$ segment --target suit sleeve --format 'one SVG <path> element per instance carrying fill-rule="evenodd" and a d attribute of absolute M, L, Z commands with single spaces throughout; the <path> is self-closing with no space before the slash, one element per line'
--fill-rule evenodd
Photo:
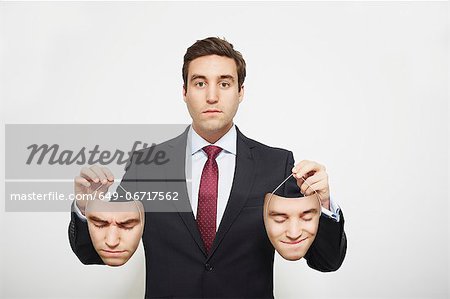
<path fill-rule="evenodd" d="M 346 255 L 347 243 L 346 235 L 344 229 L 344 217 L 342 211 L 340 211 L 340 221 L 338 222 L 322 213 L 320 217 L 318 233 L 312 245 L 305 256 L 308 266 L 322 272 L 328 272 L 335 271 L 340 268 Z M 296 197 L 303 196 L 296 182 L 295 178 L 291 177 L 286 183 L 284 191 L 284 197 Z M 286 177 L 290 174 L 294 164 L 294 160 L 292 152 L 289 152 L 286 165 Z"/>
<path fill-rule="evenodd" d="M 83 220 L 73 211 L 71 213 L 71 220 L 69 226 L 68 232 L 70 245 L 73 251 L 81 262 L 86 265 L 89 264 L 104 264 L 100 257 L 97 253 L 94 248 L 89 234 L 87 222 Z"/>

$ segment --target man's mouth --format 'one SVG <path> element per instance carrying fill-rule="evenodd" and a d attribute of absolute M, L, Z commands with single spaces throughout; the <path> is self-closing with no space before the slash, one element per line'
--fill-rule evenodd
<path fill-rule="evenodd" d="M 281 241 L 281 242 L 289 245 L 293 245 L 298 244 L 302 242 L 308 238 L 306 236 L 305 238 L 297 240 L 298 241 L 291 241 L 293 242 L 287 241 Z"/>
<path fill-rule="evenodd" d="M 204 113 L 221 113 L 222 111 L 218 109 L 208 109 L 204 111 L 202 112 Z"/>
<path fill-rule="evenodd" d="M 125 251 L 127 250 L 109 250 L 101 249 L 102 254 L 105 256 L 110 257 L 114 257 L 119 256 L 127 252 Z"/>

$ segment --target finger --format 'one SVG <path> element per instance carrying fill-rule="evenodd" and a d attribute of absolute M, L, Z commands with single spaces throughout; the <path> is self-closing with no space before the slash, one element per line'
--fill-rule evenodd
<path fill-rule="evenodd" d="M 327 176 L 325 172 L 319 171 L 317 172 L 316 172 L 312 175 L 307 177 L 306 179 L 302 178 L 301 179 L 302 181 L 306 181 L 309 185 L 311 185 L 317 182 L 326 178 Z"/>
<path fill-rule="evenodd" d="M 85 178 L 89 181 L 89 180 L 94 182 L 97 183 L 99 182 L 99 179 L 96 173 L 89 168 L 83 167 L 80 172 L 80 176 L 84 177 Z"/>
<path fill-rule="evenodd" d="M 299 178 L 304 177 L 305 179 L 313 175 L 317 172 L 320 171 L 324 171 L 325 169 L 323 166 L 315 162 L 309 161 L 309 163 L 307 163 L 298 170 L 297 173 L 294 174 L 295 177 Z"/>
<path fill-rule="evenodd" d="M 306 180 L 301 186 L 300 189 L 302 194 L 307 195 L 309 195 L 313 193 L 314 191 L 314 189 L 312 189 L 312 183 L 311 183 Z"/>
<path fill-rule="evenodd" d="M 302 160 L 302 161 L 298 163 L 293 167 L 292 171 L 293 173 L 297 173 L 301 168 L 306 167 L 304 166 L 308 164 L 312 161 L 306 160 Z"/>
<path fill-rule="evenodd" d="M 315 169 L 315 162 L 306 160 L 303 160 L 295 167 L 294 176 L 298 178 L 305 177 L 305 179 L 308 177 L 307 174 Z"/>
<path fill-rule="evenodd" d="M 317 172 L 313 175 L 312 176 L 307 178 L 300 187 L 302 193 L 305 194 L 305 191 L 310 189 L 312 188 L 317 191 L 313 186 L 318 183 L 323 181 L 324 183 L 325 181 L 325 185 L 328 185 L 328 176 L 326 172 L 320 171 L 318 172 Z"/>
<path fill-rule="evenodd" d="M 114 181 L 114 176 L 110 170 L 106 167 L 101 168 L 103 169 L 103 171 L 107 178 L 107 180 L 111 182 L 112 181 Z"/>
<path fill-rule="evenodd" d="M 301 167 L 297 173 L 297 175 L 302 176 L 306 178 L 313 175 L 314 173 L 319 171 L 321 170 L 320 165 L 320 164 L 310 161 L 312 162 L 305 164 L 302 168 Z"/>
<path fill-rule="evenodd" d="M 103 169 L 96 165 L 92 166 L 90 168 L 97 176 L 102 184 L 106 184 L 107 183 L 107 179 L 105 173 L 104 174 Z"/>
<path fill-rule="evenodd" d="M 87 188 L 90 187 L 90 184 L 87 179 L 84 178 L 80 176 L 76 176 L 78 177 L 75 177 L 74 181 L 76 185 L 87 187 Z"/>
<path fill-rule="evenodd" d="M 310 191 L 310 194 L 314 193 L 314 190 L 320 194 L 323 195 L 328 196 L 329 191 L 328 188 L 328 183 L 325 181 L 320 181 L 312 185 L 311 186 L 308 190 L 309 193 Z"/>

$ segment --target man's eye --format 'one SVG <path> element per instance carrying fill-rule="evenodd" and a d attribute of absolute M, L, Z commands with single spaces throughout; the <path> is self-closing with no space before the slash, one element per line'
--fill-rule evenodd
<path fill-rule="evenodd" d="M 129 230 L 133 229 L 135 226 L 121 226 L 122 229 Z"/>
<path fill-rule="evenodd" d="M 226 82 L 221 82 L 220 85 L 221 87 L 226 88 L 230 87 L 230 83 Z"/>
<path fill-rule="evenodd" d="M 302 218 L 304 219 L 302 220 L 307 222 L 312 220 L 314 218 Z"/>
<path fill-rule="evenodd" d="M 275 217 L 273 220 L 277 223 L 283 223 L 285 220 L 285 218 L 281 217 Z"/>
<path fill-rule="evenodd" d="M 106 224 L 95 224 L 94 222 L 94 226 L 98 228 L 103 228 L 107 226 Z"/>
<path fill-rule="evenodd" d="M 199 82 L 198 82 L 195 84 L 196 86 L 201 88 L 204 87 L 205 87 L 206 83 L 201 81 Z"/>

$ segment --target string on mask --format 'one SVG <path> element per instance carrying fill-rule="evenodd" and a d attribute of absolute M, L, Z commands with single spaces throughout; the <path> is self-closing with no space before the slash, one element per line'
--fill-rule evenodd
<path fill-rule="evenodd" d="M 270 204 L 270 202 L 273 196 L 277 190 L 291 178 L 294 174 L 295 173 L 291 173 L 288 177 L 283 180 L 271 193 L 269 198 L 267 202 L 266 217 L 267 218 L 268 216 Z M 313 194 L 315 194 L 319 202 L 319 208 L 320 206 L 319 212 L 319 217 L 321 213 L 321 206 L 322 198 L 318 192 L 313 188 L 312 188 L 310 184 L 307 183 L 305 178 L 302 176 L 301 178 L 306 185 L 307 185 L 307 190 L 306 188 L 305 193 L 310 187 L 312 191 L 313 189 Z"/>

